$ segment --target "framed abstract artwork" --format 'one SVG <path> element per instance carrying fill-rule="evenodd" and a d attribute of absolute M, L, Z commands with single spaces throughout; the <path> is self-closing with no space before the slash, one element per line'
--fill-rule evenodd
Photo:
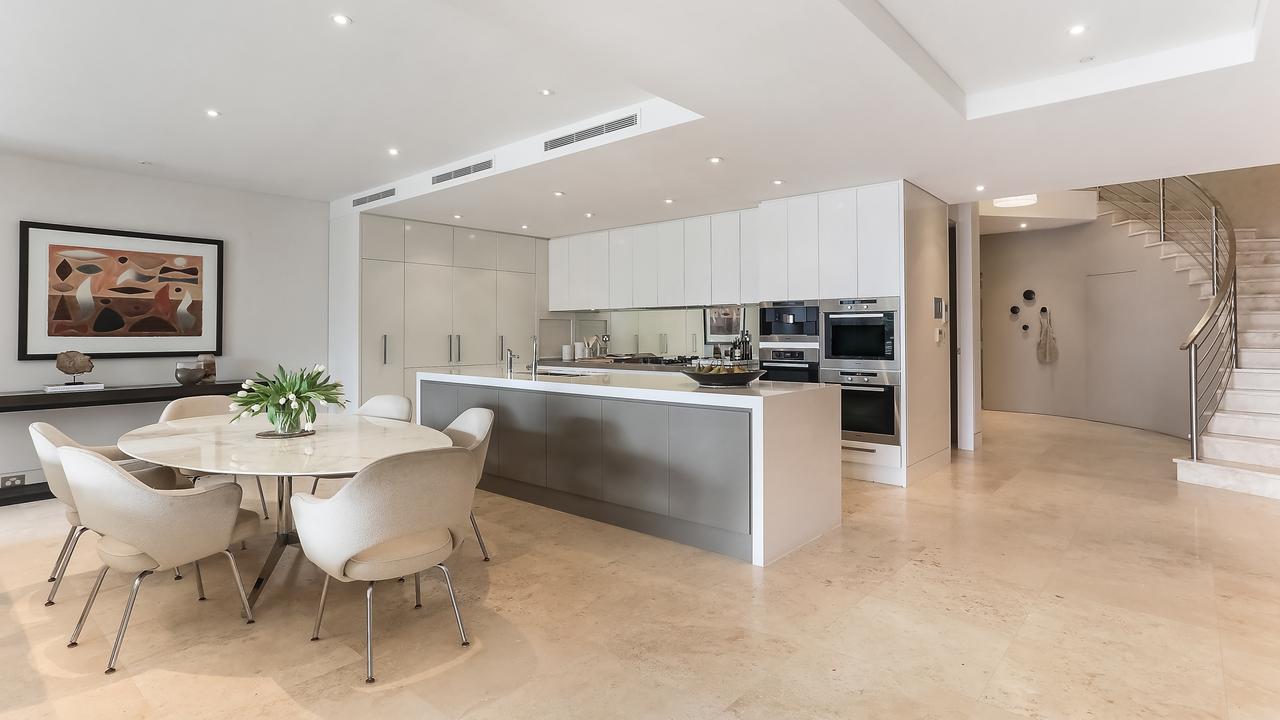
<path fill-rule="evenodd" d="M 52 359 L 63 350 L 77 350 L 96 358 L 183 356 L 205 353 L 222 354 L 222 318 L 223 242 L 219 240 L 22 221 L 19 247 L 18 360 Z"/>

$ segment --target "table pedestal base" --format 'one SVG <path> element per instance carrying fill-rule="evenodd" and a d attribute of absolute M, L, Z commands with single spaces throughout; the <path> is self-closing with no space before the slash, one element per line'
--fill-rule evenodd
<path fill-rule="evenodd" d="M 254 608 L 286 547 L 299 544 L 298 534 L 292 531 L 291 526 L 290 499 L 293 493 L 293 476 L 282 476 L 277 478 L 277 527 L 272 546 L 248 596 L 248 603 Z"/>

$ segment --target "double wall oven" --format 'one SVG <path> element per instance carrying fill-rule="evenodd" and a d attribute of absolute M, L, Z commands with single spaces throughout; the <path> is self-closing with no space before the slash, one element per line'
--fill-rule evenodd
<path fill-rule="evenodd" d="M 820 381 L 841 385 L 841 407 L 842 441 L 900 445 L 900 400 L 901 376 L 899 299 L 894 297 L 825 300 L 820 303 Z"/>
<path fill-rule="evenodd" d="M 760 368 L 766 372 L 763 378 L 767 380 L 791 382 L 819 382 L 821 314 L 819 304 L 813 301 L 796 301 L 792 302 L 762 302 L 759 312 L 760 321 L 759 328 Z"/>

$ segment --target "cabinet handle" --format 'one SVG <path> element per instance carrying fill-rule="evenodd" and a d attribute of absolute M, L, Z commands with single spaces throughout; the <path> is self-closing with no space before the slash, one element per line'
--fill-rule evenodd
<path fill-rule="evenodd" d="M 457 362 L 461 362 L 461 334 L 458 334 L 456 344 Z"/>
<path fill-rule="evenodd" d="M 639 354 L 640 350 L 640 335 L 636 333 L 635 338 L 635 348 L 634 352 Z"/>
<path fill-rule="evenodd" d="M 505 348 L 505 336 L 499 335 L 498 356 L 500 363 L 503 359 Z"/>
<path fill-rule="evenodd" d="M 447 362 L 452 363 L 454 355 L 453 341 L 454 337 L 453 334 L 448 334 L 448 358 Z"/>
<path fill-rule="evenodd" d="M 388 365 L 388 335 L 383 333 L 382 338 L 382 359 L 383 365 Z"/>
<path fill-rule="evenodd" d="M 691 333 L 690 353 L 696 355 L 701 353 L 697 346 L 697 337 L 696 333 Z"/>

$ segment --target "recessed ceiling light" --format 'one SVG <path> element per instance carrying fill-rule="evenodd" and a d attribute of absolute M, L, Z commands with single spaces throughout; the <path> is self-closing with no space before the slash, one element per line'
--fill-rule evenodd
<path fill-rule="evenodd" d="M 585 214 L 584 212 L 584 217 L 588 218 L 592 218 L 595 214 L 591 212 L 586 212 Z"/>
<path fill-rule="evenodd" d="M 718 164 L 722 162 L 723 158 L 717 156 L 707 157 L 708 162 L 712 164 Z"/>
<path fill-rule="evenodd" d="M 207 117 L 212 118 L 216 118 L 220 116 L 220 111 L 211 108 L 206 110 Z"/>
<path fill-rule="evenodd" d="M 1087 30 L 1086 26 L 1081 24 L 1077 24 L 1070 27 L 1068 31 L 1070 35 L 1079 35 L 1083 34 Z"/>
<path fill-rule="evenodd" d="M 1033 205 L 1038 202 L 1038 194 L 1028 194 L 1026 195 L 1013 196 L 993 199 L 992 203 L 995 207 L 1008 208 L 1023 207 Z"/>
<path fill-rule="evenodd" d="M 781 185 L 785 182 L 784 181 L 780 179 L 776 179 L 772 181 L 772 184 L 777 185 Z"/>
<path fill-rule="evenodd" d="M 399 152 L 398 148 L 392 148 L 388 148 L 388 151 L 387 151 L 390 156 L 398 156 Z"/>
<path fill-rule="evenodd" d="M 982 192 L 986 189 L 984 185 L 977 185 L 974 189 L 978 192 Z"/>
<path fill-rule="evenodd" d="M 527 224 L 525 225 L 521 225 L 521 229 L 523 230 L 527 230 L 529 227 Z"/>
<path fill-rule="evenodd" d="M 150 161 L 144 160 L 138 160 L 137 164 L 145 166 L 150 166 L 154 164 Z"/>
<path fill-rule="evenodd" d="M 665 205 L 666 204 L 673 204 L 674 200 L 670 198 L 668 198 L 664 200 Z"/>
<path fill-rule="evenodd" d="M 1020 228 L 1024 229 L 1028 227 L 1028 224 L 1024 222 L 1020 224 Z"/>
<path fill-rule="evenodd" d="M 539 94 L 543 96 L 550 96 L 555 94 L 554 90 L 544 88 L 539 91 Z"/>
<path fill-rule="evenodd" d="M 1095 58 L 1091 56 L 1085 56 L 1079 59 L 1079 63 L 1084 64 L 1091 63 Z"/>
<path fill-rule="evenodd" d="M 353 21 L 349 16 L 341 14 L 336 14 L 331 16 L 332 21 L 337 24 L 345 26 L 351 24 Z"/>
<path fill-rule="evenodd" d="M 566 194 L 562 191 L 554 191 L 553 194 L 556 197 L 562 197 Z"/>
<path fill-rule="evenodd" d="M 462 219 L 463 216 L 459 214 L 455 214 L 451 217 L 453 217 L 453 219 L 458 220 Z"/>

